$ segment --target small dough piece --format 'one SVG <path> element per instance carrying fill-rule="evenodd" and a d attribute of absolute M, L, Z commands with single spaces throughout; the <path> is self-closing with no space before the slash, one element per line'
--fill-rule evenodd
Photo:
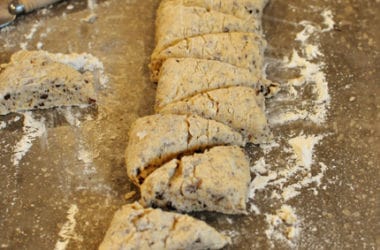
<path fill-rule="evenodd" d="M 150 67 L 152 72 L 152 80 L 156 82 L 158 81 L 158 76 L 162 65 L 164 61 L 170 58 L 190 58 L 214 60 L 227 63 L 232 65 L 250 70 L 251 73 L 260 76 L 263 74 L 263 55 L 266 45 L 266 43 L 261 36 L 253 33 L 245 33 L 233 32 L 231 33 L 207 34 L 205 35 L 187 38 L 173 45 L 158 53 L 154 53 L 152 54 Z"/>
<path fill-rule="evenodd" d="M 155 110 L 159 112 L 161 108 L 172 102 L 179 101 L 197 94 L 221 88 L 236 86 L 247 86 L 262 91 L 267 94 L 272 83 L 264 78 L 263 76 L 254 74 L 247 69 L 234 66 L 230 64 L 212 60 L 197 59 L 189 58 L 170 58 L 163 63 L 160 73 L 157 89 Z"/>
<path fill-rule="evenodd" d="M 162 166 L 150 175 L 141 186 L 141 204 L 144 206 L 154 206 L 174 208 L 182 212 L 203 211 L 211 211 L 220 212 L 228 214 L 246 214 L 246 204 L 250 178 L 249 160 L 242 148 L 235 146 L 223 146 L 219 147 L 215 147 L 201 154 L 196 154 L 189 156 L 185 156 L 180 160 L 175 159 Z"/>
<path fill-rule="evenodd" d="M 155 38 L 156 42 L 155 53 L 158 53 L 169 46 L 186 38 L 207 34 L 229 32 L 254 32 L 259 33 L 260 31 L 255 24 L 254 21 L 248 22 L 232 15 L 230 15 L 200 7 L 189 7 L 181 5 L 165 4 L 160 6 L 157 12 L 156 25 L 156 34 Z"/>
<path fill-rule="evenodd" d="M 163 114 L 198 115 L 206 119 L 211 119 L 222 123 L 242 133 L 248 140 L 250 142 L 257 144 L 268 142 L 271 138 L 271 134 L 265 113 L 265 100 L 262 94 L 256 90 L 248 87 L 233 87 L 229 88 L 219 89 L 200 94 L 184 100 L 172 103 L 164 107 L 160 112 Z"/>
<path fill-rule="evenodd" d="M 196 6 L 205 8 L 210 10 L 217 11 L 235 16 L 244 19 L 256 19 L 257 21 L 261 21 L 263 11 L 269 0 L 162 0 L 160 5 L 169 4 L 173 5 L 176 4 L 180 4 L 186 6 Z"/>
<path fill-rule="evenodd" d="M 19 51 L 13 55 L 9 64 L 3 65 L 3 69 L 0 75 L 0 116 L 13 112 L 36 109 L 44 109 L 61 106 L 73 106 L 93 104 L 96 100 L 96 97 L 94 85 L 98 79 L 93 71 L 99 70 L 103 65 L 95 65 L 93 69 L 81 68 L 75 68 L 80 64 L 84 64 L 86 60 L 92 60 L 95 58 L 87 54 L 75 55 L 71 59 L 60 54 L 51 54 L 44 51 Z M 74 62 L 76 57 L 79 62 Z"/>
<path fill-rule="evenodd" d="M 99 250 L 116 250 L 161 249 L 173 250 L 182 249 L 184 250 L 221 249 L 232 241 L 228 237 L 221 234 L 201 220 L 198 220 L 189 216 L 171 212 L 165 212 L 160 209 L 145 209 L 136 202 L 132 204 L 125 205 L 115 213 L 105 237 L 99 247 Z"/>
<path fill-rule="evenodd" d="M 158 114 L 138 119 L 131 127 L 128 146 L 126 150 L 126 167 L 129 178 L 137 185 L 141 184 L 147 176 L 165 162 L 170 160 L 181 154 L 200 150 L 214 146 L 223 145 L 233 145 L 244 146 L 245 143 L 241 135 L 222 123 L 206 119 L 196 116 L 176 115 L 170 114 L 165 115 Z"/>

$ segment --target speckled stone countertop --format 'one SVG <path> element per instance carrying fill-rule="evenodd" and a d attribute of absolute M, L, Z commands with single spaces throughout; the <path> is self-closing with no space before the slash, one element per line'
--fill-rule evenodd
<path fill-rule="evenodd" d="M 136 188 L 127 180 L 124 164 L 124 152 L 128 138 L 127 133 L 132 122 L 139 117 L 152 114 L 156 88 L 149 80 L 148 62 L 154 43 L 154 21 L 158 0 L 108 0 L 102 1 L 91 11 L 85 1 L 64 1 L 50 8 L 19 17 L 12 25 L 0 31 L 0 63 L 6 63 L 12 54 L 21 48 L 32 49 L 41 48 L 50 52 L 73 53 L 89 52 L 103 61 L 109 80 L 109 87 L 100 93 L 97 108 L 82 109 L 78 108 L 46 110 L 33 113 L 33 119 L 43 122 L 47 131 L 31 140 L 32 146 L 17 165 L 12 162 L 15 146 L 26 134 L 23 114 L 12 114 L 0 117 L 0 249 L 95 249 L 102 239 L 115 210 L 122 205 L 133 200 L 126 201 L 123 195 Z M 305 119 L 273 126 L 274 135 L 287 143 L 287 138 L 302 135 L 323 135 L 323 140 L 314 146 L 313 165 L 308 175 L 318 177 L 318 164 L 325 166 L 319 182 L 303 185 L 295 197 L 288 199 L 274 197 L 283 187 L 271 185 L 256 192 L 254 200 L 249 201 L 251 207 L 256 206 L 248 216 L 229 216 L 212 213 L 200 213 L 195 215 L 231 236 L 234 244 L 227 249 L 376 249 L 380 247 L 379 163 L 380 101 L 380 44 L 380 1 L 347 0 L 343 1 L 298 0 L 288 1 L 272 0 L 264 12 L 264 29 L 268 43 L 266 58 L 268 65 L 268 77 L 285 85 L 288 75 L 281 70 L 281 62 L 298 46 L 295 37 L 304 28 L 300 21 L 307 20 L 314 25 L 323 25 L 322 12 L 330 9 L 335 23 L 333 29 L 316 37 L 325 74 L 331 99 L 326 122 L 316 124 Z M 265 149 L 251 146 L 247 148 L 254 166 L 262 156 L 273 167 L 290 164 L 281 145 L 265 158 Z M 295 214 L 278 222 L 269 219 L 284 206 L 290 207 Z M 269 99 L 267 103 L 269 111 L 283 108 L 284 102 Z M 296 178 L 287 181 L 284 187 L 294 184 Z M 88 22 L 92 14 L 96 19 Z M 296 230 L 293 236 L 290 230 Z"/>

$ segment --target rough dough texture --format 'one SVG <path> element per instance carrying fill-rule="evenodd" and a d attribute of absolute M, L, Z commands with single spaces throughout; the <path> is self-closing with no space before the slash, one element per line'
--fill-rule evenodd
<path fill-rule="evenodd" d="M 94 59 L 88 54 L 74 55 L 71 65 L 70 60 L 63 55 L 57 54 L 52 54 L 42 51 L 19 51 L 13 55 L 9 64 L 3 65 L 3 69 L 0 73 L 0 115 L 4 115 L 8 113 L 34 109 L 45 109 L 60 106 L 71 106 L 95 103 L 96 97 L 94 86 L 97 80 L 94 74 L 90 69 L 84 68 L 79 69 L 75 67 L 75 57 L 79 60 L 90 60 Z M 102 67 L 102 65 L 97 66 Z"/>
<path fill-rule="evenodd" d="M 266 5 L 270 0 L 162 0 L 160 5 L 169 4 L 173 5 L 178 4 L 186 6 L 196 6 L 205 8 L 210 10 L 217 11 L 235 16 L 244 19 L 255 19 L 260 22 L 262 17 L 263 10 Z"/>
<path fill-rule="evenodd" d="M 161 68 L 158 82 L 155 108 L 157 112 L 169 103 L 181 100 L 195 95 L 201 93 L 220 88 L 236 86 L 247 86 L 263 92 L 266 94 L 269 92 L 269 87 L 273 84 L 262 76 L 254 75 L 247 69 L 234 66 L 233 65 L 217 61 L 200 59 L 186 58 L 182 59 L 178 58 L 170 58 L 164 62 Z"/>
<path fill-rule="evenodd" d="M 176 157 L 180 154 L 192 152 L 214 146 L 223 145 L 233 145 L 244 146 L 245 143 L 241 135 L 227 126 L 215 121 L 205 119 L 197 116 L 175 115 L 171 114 L 163 115 L 159 114 L 141 118 L 135 121 L 130 130 L 129 141 L 126 151 L 126 165 L 129 178 L 137 185 L 141 184 L 145 178 L 162 164 Z"/>
<path fill-rule="evenodd" d="M 253 33 L 244 33 L 234 32 L 232 33 L 228 33 L 210 34 L 188 38 L 185 39 L 169 47 L 158 53 L 154 53 L 152 54 L 150 67 L 152 72 L 152 80 L 156 82 L 162 65 L 164 61 L 170 58 L 190 58 L 214 60 L 227 63 L 238 67 L 245 68 L 251 71 L 251 73 L 260 76 L 263 74 L 263 55 L 266 45 L 266 43 L 261 36 Z"/>
<path fill-rule="evenodd" d="M 126 205 L 116 212 L 103 241 L 99 246 L 99 250 L 121 250 L 154 249 L 159 250 L 163 249 L 172 250 L 185 249 L 183 250 L 220 249 L 230 243 L 230 239 L 216 231 L 215 229 L 209 226 L 204 222 L 193 218 L 189 216 L 169 212 L 165 212 L 159 209 L 144 209 L 139 203 L 135 203 Z"/>
<path fill-rule="evenodd" d="M 214 33 L 233 32 L 255 32 L 259 33 L 260 31 L 255 24 L 255 19 L 247 19 L 251 21 L 244 20 L 234 16 L 200 7 L 196 7 L 171 4 L 160 5 L 160 7 L 157 12 L 156 25 L 156 45 L 154 53 L 158 53 L 173 44 L 185 38 Z"/>
<path fill-rule="evenodd" d="M 180 211 L 186 212 L 199 211 L 214 211 L 229 214 L 245 214 L 248 189 L 250 181 L 250 175 L 249 160 L 242 149 L 236 146 L 223 146 L 221 147 L 215 147 L 201 154 L 195 154 L 191 156 L 186 156 L 179 160 L 175 159 L 162 166 L 150 175 L 141 186 L 141 204 L 144 206 L 154 206 L 174 208 Z"/>
<path fill-rule="evenodd" d="M 172 103 L 164 107 L 159 113 L 165 114 L 198 115 L 207 119 L 212 119 L 222 123 L 242 133 L 250 142 L 258 144 L 261 143 L 266 142 L 270 139 L 271 135 L 264 109 L 265 111 L 265 101 L 263 95 L 257 92 L 258 91 L 248 87 L 233 87 L 229 88 L 219 89 L 200 94 L 184 100 Z"/>

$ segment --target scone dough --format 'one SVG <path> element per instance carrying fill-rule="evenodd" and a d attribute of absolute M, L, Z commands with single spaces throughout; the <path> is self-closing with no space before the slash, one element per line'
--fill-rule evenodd
<path fill-rule="evenodd" d="M 129 142 L 126 151 L 126 165 L 128 176 L 136 185 L 140 185 L 147 176 L 165 162 L 170 160 L 181 154 L 203 149 L 214 146 L 223 145 L 233 145 L 244 146 L 245 142 L 240 134 L 223 124 L 212 120 L 208 120 L 197 116 L 193 116 L 166 114 L 158 114 L 137 119 L 130 129 Z"/>
<path fill-rule="evenodd" d="M 144 209 L 139 203 L 135 203 L 126 205 L 116 212 L 105 237 L 99 247 L 99 250 L 117 250 L 158 249 L 175 250 L 182 249 L 186 250 L 207 249 L 220 249 L 230 243 L 230 239 L 216 231 L 215 229 L 209 226 L 204 222 L 193 218 L 189 216 L 170 212 L 165 212 L 160 209 Z"/>
<path fill-rule="evenodd" d="M 60 106 L 74 106 L 86 104 L 91 104 L 96 101 L 96 97 L 94 85 L 97 80 L 93 72 L 89 69 L 84 68 L 80 69 L 75 68 L 75 65 L 71 65 L 67 58 L 63 56 L 59 56 L 42 51 L 19 51 L 13 55 L 9 64 L 5 65 L 0 73 L 0 115 L 4 115 L 8 113 L 36 109 L 45 109 Z M 90 55 L 84 54 L 82 55 L 74 55 L 80 60 L 92 59 Z"/>
<path fill-rule="evenodd" d="M 175 208 L 180 211 L 186 212 L 199 211 L 214 211 L 229 214 L 245 214 L 248 189 L 250 180 L 249 160 L 242 149 L 236 146 L 223 146 L 219 147 L 215 147 L 203 153 L 185 156 L 180 160 L 175 159 L 165 164 L 150 175 L 141 186 L 141 204 L 145 206 L 154 206 Z"/>
<path fill-rule="evenodd" d="M 255 19 L 250 19 L 254 21 L 249 22 L 234 16 L 200 7 L 187 6 L 171 4 L 160 5 L 160 7 L 157 12 L 156 25 L 156 45 L 154 53 L 158 53 L 169 46 L 186 38 L 207 34 L 229 32 L 260 32 L 254 22 Z"/>
<path fill-rule="evenodd" d="M 187 58 L 170 58 L 163 63 L 158 80 L 155 108 L 157 112 L 169 103 L 181 100 L 195 95 L 201 93 L 221 88 L 236 86 L 245 86 L 250 87 L 268 94 L 270 86 L 274 84 L 260 75 L 254 74 L 246 68 L 242 68 L 218 61 L 210 60 Z"/>
<path fill-rule="evenodd" d="M 233 32 L 231 33 L 207 34 L 205 35 L 187 38 L 161 51 L 161 52 L 152 54 L 150 67 L 152 72 L 152 80 L 157 82 L 160 69 L 164 61 L 170 58 L 190 58 L 214 60 L 227 63 L 238 67 L 245 68 L 251 71 L 251 73 L 260 76 L 263 74 L 263 55 L 266 45 L 266 43 L 261 36 L 253 33 L 245 33 Z"/>
<path fill-rule="evenodd" d="M 173 5 L 178 4 L 186 6 L 196 6 L 205 8 L 209 10 L 217 11 L 228 14 L 233 15 L 242 19 L 254 19 L 258 22 L 261 22 L 262 15 L 264 8 L 269 1 L 270 0 L 162 0 L 160 5 Z"/>
<path fill-rule="evenodd" d="M 271 135 L 264 109 L 265 103 L 264 97 L 258 91 L 248 87 L 233 87 L 229 88 L 219 89 L 199 94 L 185 100 L 171 103 L 160 110 L 160 113 L 165 114 L 175 114 L 188 115 L 192 114 L 200 116 L 207 119 L 212 119 L 222 123 L 240 132 L 252 143 L 258 144 L 266 142 L 270 139 Z"/>

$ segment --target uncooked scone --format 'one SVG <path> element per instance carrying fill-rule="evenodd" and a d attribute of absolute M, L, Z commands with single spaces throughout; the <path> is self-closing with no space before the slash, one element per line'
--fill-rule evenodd
<path fill-rule="evenodd" d="M 190 58 L 214 60 L 227 63 L 239 67 L 249 69 L 251 73 L 260 76 L 263 74 L 263 55 L 266 45 L 266 43 L 259 34 L 249 33 L 232 32 L 232 33 L 207 34 L 205 35 L 187 38 L 167 48 L 158 53 L 153 53 L 151 57 L 151 62 L 150 66 L 152 74 L 152 80 L 157 82 L 160 69 L 164 61 L 170 58 Z"/>
<path fill-rule="evenodd" d="M 200 7 L 188 6 L 166 3 L 168 4 L 161 4 L 157 12 L 156 25 L 156 34 L 155 38 L 156 42 L 155 53 L 158 53 L 171 45 L 183 39 L 196 36 L 207 34 L 229 32 L 260 32 L 254 22 L 255 19 L 250 19 L 250 22 L 228 14 L 223 13 Z"/>
<path fill-rule="evenodd" d="M 92 68 L 80 67 L 84 65 L 86 60 L 94 60 L 93 56 L 86 54 L 78 55 L 74 54 L 69 57 L 61 54 L 53 54 L 43 51 L 19 51 L 13 55 L 9 64 L 3 65 L 3 69 L 0 74 L 0 115 L 4 115 L 8 113 L 36 109 L 44 109 L 61 106 L 72 106 L 93 104 L 96 100 L 95 86 L 99 80 L 94 71 L 99 70 L 102 65 L 93 65 Z"/>
<path fill-rule="evenodd" d="M 223 146 L 219 147 L 215 147 L 203 153 L 185 156 L 180 160 L 175 159 L 165 164 L 150 175 L 141 186 L 141 201 L 142 205 L 147 206 L 170 207 L 184 212 L 201 211 L 214 211 L 229 214 L 245 214 L 248 189 L 250 181 L 250 176 L 249 161 L 242 148 L 235 146 Z"/>
<path fill-rule="evenodd" d="M 160 113 L 165 114 L 198 115 L 207 119 L 212 119 L 222 123 L 242 133 L 250 142 L 257 144 L 267 142 L 272 137 L 265 113 L 265 101 L 263 95 L 256 90 L 248 87 L 232 87 L 228 88 L 219 89 L 199 94 L 187 99 L 169 104 L 160 110 Z"/>
<path fill-rule="evenodd" d="M 126 165 L 128 176 L 136 185 L 140 185 L 147 176 L 165 162 L 177 157 L 178 155 L 204 149 L 209 147 L 221 145 L 233 145 L 244 146 L 245 142 L 240 134 L 223 124 L 212 120 L 208 120 L 197 116 L 193 116 L 166 114 L 156 114 L 158 115 L 146 116 L 135 121 L 130 130 L 128 146 L 126 150 Z"/>
<path fill-rule="evenodd" d="M 230 243 L 230 239 L 216 231 L 216 230 L 202 221 L 192 218 L 192 217 L 171 212 L 165 212 L 160 209 L 145 209 L 136 202 L 125 206 L 116 212 L 105 237 L 99 247 L 99 250 L 115 250 L 160 249 L 175 250 L 182 249 L 186 250 L 207 249 L 220 249 Z"/>
<path fill-rule="evenodd" d="M 169 4 L 173 5 L 176 4 L 180 4 L 186 6 L 197 6 L 205 8 L 210 10 L 217 11 L 235 16 L 244 19 L 255 19 L 256 23 L 261 21 L 263 10 L 266 5 L 270 0 L 162 0 L 160 5 Z"/>
<path fill-rule="evenodd" d="M 157 112 L 169 103 L 177 101 L 193 96 L 197 94 L 216 89 L 235 86 L 247 86 L 261 91 L 268 96 L 271 87 L 275 84 L 267 80 L 261 75 L 253 74 L 247 69 L 238 67 L 225 63 L 213 60 L 209 60 L 188 58 L 170 58 L 163 63 L 158 80 L 155 108 Z"/>

